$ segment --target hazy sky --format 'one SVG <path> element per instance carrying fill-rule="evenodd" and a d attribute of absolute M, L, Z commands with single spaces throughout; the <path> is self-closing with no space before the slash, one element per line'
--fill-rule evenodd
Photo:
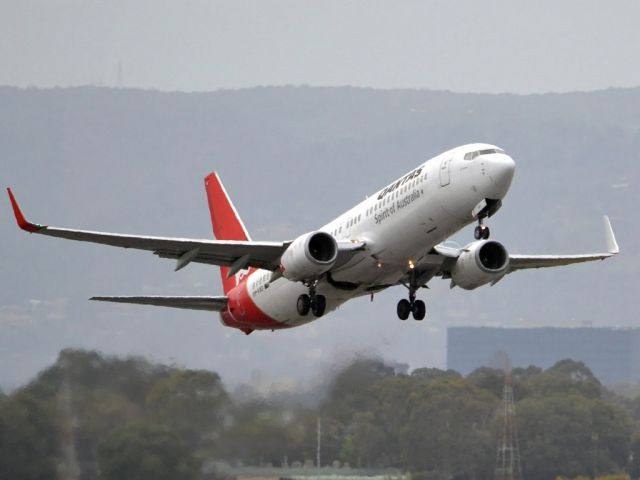
<path fill-rule="evenodd" d="M 584 90 L 640 85 L 640 27 L 640 4 L 637 0 L 615 1 L 480 1 L 282 0 L 226 1 L 97 0 L 0 0 L 0 85 L 40 86 L 100 84 L 187 91 L 288 84 L 372 86 L 382 88 L 412 87 L 481 92 L 527 92 Z"/>

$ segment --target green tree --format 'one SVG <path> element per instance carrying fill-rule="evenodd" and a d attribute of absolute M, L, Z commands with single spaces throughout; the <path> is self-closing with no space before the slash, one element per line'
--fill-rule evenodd
<path fill-rule="evenodd" d="M 353 417 L 354 412 L 366 410 L 371 399 L 368 389 L 382 378 L 394 376 L 394 369 L 380 360 L 371 358 L 358 358 L 337 373 L 330 385 L 327 398 L 321 408 L 323 417 L 331 418 L 346 426 Z"/>
<path fill-rule="evenodd" d="M 401 446 L 406 454 L 406 466 L 409 470 L 419 472 L 437 472 L 438 478 L 485 478 L 491 475 L 494 461 L 495 437 L 493 433 L 494 414 L 499 404 L 499 400 L 495 396 L 463 379 L 447 378 L 425 384 L 412 392 L 406 406 L 409 416 L 401 436 Z"/>
<path fill-rule="evenodd" d="M 472 372 L 467 376 L 467 380 L 472 384 L 482 389 L 490 392 L 497 397 L 501 399 L 505 380 L 505 375 L 503 370 L 486 367 L 480 367 Z"/>
<path fill-rule="evenodd" d="M 640 432 L 637 431 L 632 434 L 630 442 L 630 450 L 629 471 L 629 475 L 633 478 L 640 478 Z"/>
<path fill-rule="evenodd" d="M 60 436 L 53 418 L 50 405 L 45 401 L 25 391 L 18 391 L 0 403 L 0 479 L 15 479 L 34 480 L 55 478 L 57 474 L 56 469 L 58 450 L 57 446 L 60 442 Z"/>
<path fill-rule="evenodd" d="M 291 461 L 306 458 L 315 458 L 315 441 L 312 448 L 305 452 L 303 448 L 305 437 L 309 439 L 315 439 L 316 416 L 300 419 L 288 411 L 263 402 L 250 402 L 237 407 L 232 426 L 225 431 L 224 440 L 218 450 L 226 459 L 254 465 L 262 465 L 268 463 L 279 465 L 283 460 L 285 456 Z"/>
<path fill-rule="evenodd" d="M 187 442 L 191 448 L 199 448 L 206 445 L 211 446 L 220 436 L 230 413 L 230 401 L 227 393 L 218 375 L 212 372 L 201 370 L 183 370 L 157 382 L 148 394 L 146 402 L 148 408 L 154 419 L 169 428 Z"/>
<path fill-rule="evenodd" d="M 557 394 L 563 395 L 576 394 L 592 398 L 599 398 L 601 395 L 602 387 L 599 381 L 593 374 L 589 368 L 582 362 L 577 362 L 573 360 L 566 359 L 558 362 L 555 365 L 538 375 L 531 376 L 525 383 L 528 390 L 532 395 L 543 395 L 547 396 Z"/>
<path fill-rule="evenodd" d="M 594 467 L 599 473 L 613 473 L 621 471 L 626 468 L 629 450 L 630 422 L 626 412 L 597 398 L 591 398 L 575 394 L 556 394 L 550 397 L 540 396 L 529 397 L 518 404 L 518 426 L 521 433 L 520 441 L 525 478 L 534 480 L 552 478 L 558 475 L 573 477 L 580 475 L 589 476 L 593 474 Z"/>
<path fill-rule="evenodd" d="M 411 377 L 414 378 L 423 380 L 428 381 L 434 380 L 442 378 L 461 378 L 460 373 L 450 369 L 446 370 L 442 370 L 435 368 L 428 368 L 424 367 L 416 369 L 411 372 Z"/>
<path fill-rule="evenodd" d="M 40 394 L 51 394 L 59 391 L 60 387 L 64 382 L 68 382 L 72 388 L 80 386 L 86 389 L 100 389 L 104 391 L 111 391 L 123 396 L 140 407 L 144 407 L 146 395 L 156 382 L 175 373 L 176 369 L 160 365 L 155 365 L 142 358 L 136 357 L 119 358 L 105 355 L 95 351 L 66 349 L 61 351 L 55 364 L 40 373 L 32 388 L 38 388 Z"/>
<path fill-rule="evenodd" d="M 198 465 L 186 444 L 176 435 L 162 427 L 146 424 L 132 424 L 115 429 L 99 444 L 97 453 L 99 477 L 102 480 L 172 480 L 176 479 L 187 480 L 196 478 L 198 471 Z"/>
<path fill-rule="evenodd" d="M 359 412 L 355 414 L 351 428 L 352 432 L 351 438 L 354 446 L 355 464 L 360 467 L 378 467 L 384 465 L 384 460 L 380 457 L 385 451 L 385 447 L 392 445 L 392 441 L 386 438 L 383 427 L 377 422 L 373 412 Z"/>

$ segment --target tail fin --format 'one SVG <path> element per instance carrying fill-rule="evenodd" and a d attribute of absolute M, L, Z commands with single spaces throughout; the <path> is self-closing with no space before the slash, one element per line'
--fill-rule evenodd
<path fill-rule="evenodd" d="M 227 193 L 217 173 L 212 171 L 205 179 L 205 187 L 207 195 L 213 230 L 215 238 L 219 240 L 250 240 L 250 237 L 245 227 Z M 237 285 L 237 281 L 235 276 L 227 278 L 228 267 L 220 267 L 223 288 L 225 294 Z"/>

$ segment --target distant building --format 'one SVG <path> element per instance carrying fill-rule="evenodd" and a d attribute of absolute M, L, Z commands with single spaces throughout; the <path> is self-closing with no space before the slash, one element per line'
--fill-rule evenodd
<path fill-rule="evenodd" d="M 503 328 L 481 327 L 453 327 L 447 329 L 447 368 L 455 370 L 465 375 L 483 365 L 498 368 L 505 353 L 509 355 L 513 367 L 526 367 L 532 364 L 546 369 L 561 359 L 569 358 L 584 362 L 605 385 L 620 382 L 640 382 L 640 329 L 632 328 Z"/>

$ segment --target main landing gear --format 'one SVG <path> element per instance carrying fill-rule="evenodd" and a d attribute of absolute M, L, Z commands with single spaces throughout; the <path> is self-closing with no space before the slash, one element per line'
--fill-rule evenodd
<path fill-rule="evenodd" d="M 474 238 L 477 240 L 484 239 L 488 239 L 490 235 L 490 228 L 483 223 L 484 218 L 479 218 L 479 224 L 475 227 L 474 232 Z"/>
<path fill-rule="evenodd" d="M 325 313 L 326 307 L 326 296 L 317 294 L 315 290 L 316 285 L 312 284 L 309 288 L 309 294 L 303 294 L 298 297 L 297 302 L 297 311 L 299 315 L 306 316 L 310 310 L 315 317 L 320 317 Z"/>
<path fill-rule="evenodd" d="M 409 299 L 403 299 L 398 302 L 397 307 L 397 315 L 402 320 L 407 320 L 410 314 L 413 314 L 413 318 L 418 321 L 423 320 L 426 315 L 426 306 L 423 300 L 416 300 L 416 292 L 419 287 L 416 283 L 415 278 L 415 272 L 411 270 L 409 286 L 407 287 L 409 290 Z"/>

